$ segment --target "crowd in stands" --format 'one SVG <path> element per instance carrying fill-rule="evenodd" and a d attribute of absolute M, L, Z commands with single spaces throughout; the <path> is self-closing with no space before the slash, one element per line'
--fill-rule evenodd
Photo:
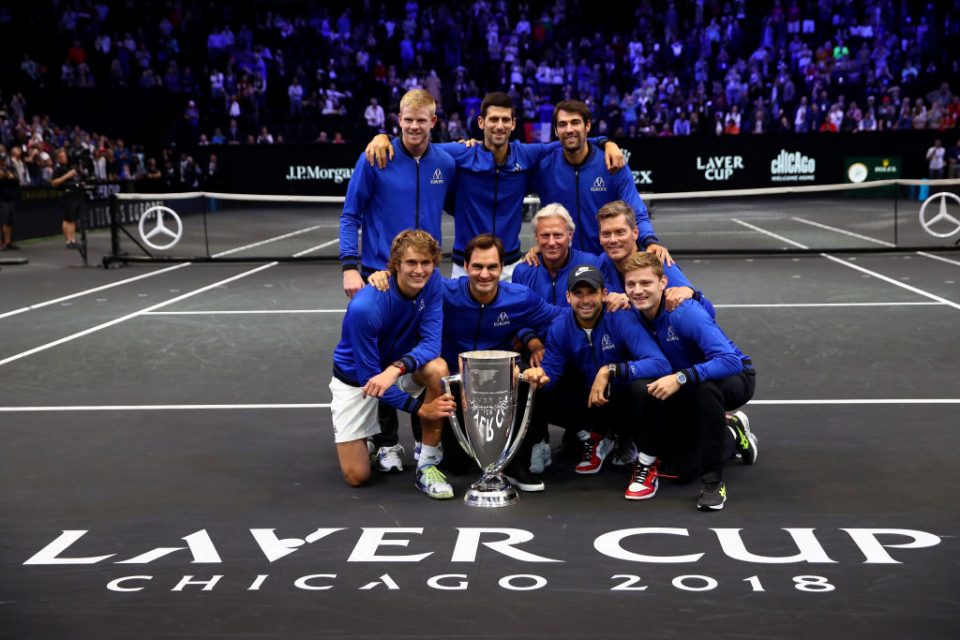
<path fill-rule="evenodd" d="M 530 140 L 549 136 L 553 104 L 565 98 L 581 99 L 592 108 L 595 133 L 612 136 L 722 135 L 955 128 L 960 110 L 960 100 L 947 81 L 960 73 L 960 0 L 909 3 L 905 0 L 645 0 L 621 7 L 594 7 L 580 0 L 438 2 L 432 1 L 232 4 L 161 1 L 70 0 L 52 3 L 45 14 L 56 37 L 22 56 L 18 78 L 26 95 L 33 86 L 53 86 L 162 91 L 181 96 L 180 142 L 190 144 L 272 144 L 285 140 L 330 142 L 363 141 L 376 131 L 396 132 L 399 97 L 410 88 L 423 87 L 437 98 L 441 119 L 434 136 L 443 141 L 473 135 L 480 102 L 486 91 L 507 90 L 515 100 L 521 135 Z M 97 145 L 118 173 L 152 170 L 145 163 L 123 162 L 131 154 L 117 142 Z M 19 120 L 23 110 L 10 106 L 15 129 L 35 130 L 36 121 Z M 178 158 L 159 159 L 160 171 L 177 164 Z M 60 50 L 50 54 L 51 41 L 60 42 Z"/>

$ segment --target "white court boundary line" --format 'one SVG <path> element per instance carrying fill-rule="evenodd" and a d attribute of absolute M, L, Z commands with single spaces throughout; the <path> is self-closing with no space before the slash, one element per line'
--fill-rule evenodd
<path fill-rule="evenodd" d="M 135 411 L 236 410 L 310 409 L 325 409 L 330 407 L 330 403 L 280 403 L 278 404 L 174 404 L 152 405 L 100 405 L 0 406 L 0 413 L 90 412 Z M 960 398 L 936 398 L 924 399 L 920 398 L 889 399 L 753 399 L 746 406 L 758 405 L 775 406 L 810 405 L 948 405 L 960 404 Z"/>
<path fill-rule="evenodd" d="M 191 261 L 173 266 L 111 283 L 94 288 L 85 290 L 23 308 L 0 314 L 0 319 L 70 300 L 79 297 L 101 291 L 165 273 L 191 265 Z"/>
<path fill-rule="evenodd" d="M 935 260 L 958 266 L 960 266 L 960 261 L 951 260 L 937 255 L 921 251 L 918 251 L 917 254 L 924 257 Z"/>
<path fill-rule="evenodd" d="M 168 300 L 95 326 L 9 357 L 0 361 L 0 366 L 40 352 L 115 325 L 154 310 L 159 309 L 231 282 L 241 279 L 277 265 L 279 262 L 271 262 L 181 295 Z"/>
<path fill-rule="evenodd" d="M 805 224 L 816 227 L 864 240 L 888 247 L 896 247 L 895 244 L 843 229 L 816 222 L 799 217 L 793 216 L 792 219 Z"/>
<path fill-rule="evenodd" d="M 280 309 L 276 310 L 203 310 L 181 311 L 155 311 L 143 313 L 142 315 L 157 316 L 181 316 L 204 315 L 262 315 L 285 314 L 304 314 L 345 313 L 346 309 Z M 914 303 L 917 304 L 926 304 L 933 305 L 938 303 Z"/>
<path fill-rule="evenodd" d="M 954 308 L 960 310 L 960 304 L 946 299 L 931 293 L 876 272 L 825 253 L 820 252 L 820 256 L 849 268 L 854 269 L 886 282 Z M 809 249 L 809 247 L 749 223 L 733 218 L 733 221 L 758 232 L 803 249 Z"/>

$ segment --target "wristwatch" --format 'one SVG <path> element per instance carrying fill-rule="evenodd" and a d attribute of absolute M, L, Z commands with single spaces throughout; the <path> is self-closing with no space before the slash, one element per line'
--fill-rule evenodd
<path fill-rule="evenodd" d="M 611 363 L 607 365 L 608 372 L 609 378 L 613 379 L 617 377 L 618 372 L 618 368 L 616 364 Z"/>
<path fill-rule="evenodd" d="M 687 383 L 688 379 L 685 373 L 681 371 L 676 374 L 677 381 L 681 386 Z"/>
<path fill-rule="evenodd" d="M 400 375 L 404 375 L 406 372 L 406 366 L 402 360 L 397 360 L 390 365 L 399 369 L 400 369 Z"/>

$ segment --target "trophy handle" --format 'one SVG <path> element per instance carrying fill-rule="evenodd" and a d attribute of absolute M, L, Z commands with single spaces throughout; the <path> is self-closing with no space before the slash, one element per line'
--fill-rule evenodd
<path fill-rule="evenodd" d="M 501 468 L 506 466 L 512 459 L 518 450 L 527 431 L 532 414 L 532 410 L 534 403 L 535 389 L 532 387 L 528 387 L 527 401 L 525 406 L 523 415 L 518 432 L 514 438 L 512 445 L 501 459 L 503 461 Z"/>
<path fill-rule="evenodd" d="M 448 417 L 453 428 L 453 432 L 458 442 L 463 449 L 471 458 L 476 459 L 476 456 L 471 445 L 465 436 L 462 430 L 456 415 L 456 411 Z M 441 378 L 444 393 L 452 395 L 451 384 L 455 382 L 462 384 L 462 379 L 460 373 L 455 375 L 445 376 Z"/>

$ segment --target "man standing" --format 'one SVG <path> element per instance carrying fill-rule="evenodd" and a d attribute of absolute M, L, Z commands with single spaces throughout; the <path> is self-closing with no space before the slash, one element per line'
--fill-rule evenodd
<path fill-rule="evenodd" d="M 66 249 L 81 249 L 76 240 L 76 225 L 82 214 L 83 206 L 83 197 L 81 185 L 81 176 L 77 168 L 70 165 L 66 149 L 61 148 L 56 151 L 56 163 L 50 183 L 51 186 L 62 191 L 62 198 L 63 218 L 62 227 Z"/>
<path fill-rule="evenodd" d="M 388 167 L 378 170 L 370 166 L 361 154 L 349 183 L 340 222 L 340 259 L 343 266 L 343 287 L 347 297 L 353 297 L 363 286 L 363 276 L 385 269 L 392 239 L 403 229 L 424 229 L 440 242 L 443 202 L 456 170 L 453 159 L 436 145 L 430 145 L 430 132 L 436 122 L 436 103 L 427 91 L 416 89 L 405 93 L 400 104 L 401 137 L 393 142 L 391 148 L 396 151 L 395 159 Z M 359 233 L 363 229 L 363 256 L 359 253 Z"/>
<path fill-rule="evenodd" d="M 623 200 L 634 210 L 639 229 L 638 239 L 641 247 L 655 253 L 666 262 L 672 262 L 666 248 L 660 245 L 652 227 L 647 210 L 640 197 L 629 168 L 610 174 L 606 171 L 603 159 L 596 146 L 586 139 L 591 129 L 590 111 L 585 103 L 568 99 L 557 104 L 553 113 L 553 127 L 562 146 L 546 154 L 539 164 L 535 179 L 535 189 L 543 203 L 558 203 L 564 206 L 576 223 L 573 245 L 576 249 L 599 255 L 602 251 L 595 214 L 603 205 L 615 200 Z"/>
<path fill-rule="evenodd" d="M 363 288 L 349 303 L 342 327 L 342 337 L 333 354 L 333 377 L 330 383 L 332 395 L 331 409 L 338 457 L 344 478 L 350 486 L 362 486 L 370 477 L 370 461 L 367 439 L 381 431 L 376 417 L 379 398 L 393 407 L 418 416 L 422 419 L 423 444 L 416 475 L 416 486 L 430 497 L 440 499 L 453 498 L 452 488 L 436 467 L 443 421 L 455 408 L 453 397 L 442 393 L 441 378 L 449 373 L 446 364 L 439 356 L 443 316 L 441 275 L 435 273 L 440 257 L 440 245 L 424 230 L 407 230 L 399 234 L 392 242 L 388 266 L 391 277 L 388 291 L 382 292 L 372 287 Z M 425 397 L 416 398 L 426 387 Z"/>
<path fill-rule="evenodd" d="M 340 258 L 343 268 L 343 290 L 350 299 L 363 287 L 365 277 L 371 273 L 386 268 L 392 239 L 404 229 L 423 229 L 436 239 L 442 241 L 441 220 L 444 200 L 455 174 L 455 166 L 452 158 L 437 146 L 430 144 L 430 132 L 436 122 L 436 104 L 432 96 L 424 90 L 415 89 L 406 93 L 401 100 L 399 118 L 402 135 L 390 147 L 397 151 L 395 161 L 383 170 L 372 169 L 361 154 L 349 183 L 340 222 Z M 382 433 L 373 437 L 379 469 L 383 471 L 402 471 L 402 448 L 399 444 L 397 413 L 385 405 L 380 411 Z M 361 228 L 363 235 L 363 250 L 361 256 L 359 239 Z"/>
<path fill-rule="evenodd" d="M 477 121 L 483 135 L 483 144 L 469 146 L 455 142 L 439 145 L 454 157 L 458 172 L 458 186 L 454 197 L 455 239 L 452 255 L 453 264 L 452 277 L 465 275 L 463 252 L 465 244 L 481 233 L 490 233 L 502 239 L 506 253 L 502 278 L 508 279 L 522 256 L 519 236 L 522 223 L 523 199 L 533 188 L 532 177 L 544 155 L 558 144 L 526 144 L 509 140 L 516 126 L 515 110 L 511 96 L 501 92 L 492 92 L 484 98 Z M 386 136 L 378 136 L 367 146 L 367 158 L 371 164 L 375 161 L 382 167 L 393 154 Z M 604 141 L 608 169 L 615 171 L 623 166 L 623 158 L 617 145 Z"/>
<path fill-rule="evenodd" d="M 20 183 L 6 153 L 0 152 L 0 235 L 0 251 L 15 250 L 20 248 L 12 242 L 12 235 L 14 222 L 16 201 L 19 197 Z"/>
<path fill-rule="evenodd" d="M 629 310 L 611 313 L 604 310 L 603 298 L 606 292 L 601 272 L 590 265 L 578 265 L 571 271 L 567 281 L 567 300 L 570 305 L 552 323 L 547 334 L 545 355 L 541 367 L 534 367 L 525 371 L 525 378 L 534 386 L 546 385 L 547 391 L 559 381 L 569 378 L 566 388 L 575 391 L 553 399 L 549 406 L 551 422 L 576 430 L 584 446 L 582 459 L 575 469 L 577 474 L 596 474 L 613 448 L 613 441 L 608 435 L 612 427 L 621 430 L 621 437 L 631 439 L 638 434 L 635 429 L 638 420 L 656 420 L 662 406 L 647 392 L 647 384 L 669 372 L 669 363 Z"/>
<path fill-rule="evenodd" d="M 936 139 L 933 146 L 928 149 L 926 153 L 926 158 L 928 162 L 929 176 L 932 179 L 939 179 L 944 177 L 945 159 L 946 150 L 943 148 L 941 139 Z"/>
<path fill-rule="evenodd" d="M 543 337 L 557 313 L 557 308 L 548 304 L 533 291 L 522 285 L 499 281 L 503 265 L 504 248 L 499 239 L 490 234 L 483 234 L 471 240 L 465 247 L 466 277 L 443 280 L 443 336 L 441 353 L 451 372 L 459 371 L 459 353 L 480 350 L 514 350 L 515 343 L 519 343 L 532 364 L 539 366 L 544 354 Z M 505 471 L 508 480 L 523 491 L 543 491 L 544 485 L 542 481 L 530 475 L 527 464 L 533 440 L 528 436 Z M 459 468 L 470 463 L 454 439 L 450 436 L 444 444 L 444 462 L 447 468 Z M 381 272 L 370 276 L 370 283 L 382 290 L 386 284 L 385 273 Z"/>
<path fill-rule="evenodd" d="M 371 98 L 369 103 L 364 112 L 364 118 L 366 122 L 368 130 L 371 136 L 376 135 L 382 132 L 385 124 L 385 114 L 382 106 L 379 106 L 377 98 Z M 402 113 L 402 104 L 401 111 Z"/>
<path fill-rule="evenodd" d="M 725 412 L 739 409 L 752 398 L 755 386 L 755 372 L 751 361 L 724 333 L 702 306 L 687 299 L 672 310 L 667 309 L 664 294 L 667 284 L 661 262 L 653 255 L 638 252 L 623 264 L 627 293 L 642 322 L 669 361 L 671 372 L 648 384 L 649 395 L 665 402 L 666 416 L 674 442 L 680 441 L 679 457 L 690 451 L 699 452 L 697 465 L 702 483 L 697 505 L 700 510 L 718 510 L 723 508 L 728 494 L 722 476 L 722 463 L 727 443 L 733 442 L 745 465 L 755 463 L 758 455 L 757 440 L 744 413 L 738 410 L 732 422 L 726 418 Z M 657 487 L 659 445 L 655 436 L 652 443 L 640 447 L 634 489 L 639 499 L 653 496 Z M 662 424 L 657 436 L 664 436 Z"/>

